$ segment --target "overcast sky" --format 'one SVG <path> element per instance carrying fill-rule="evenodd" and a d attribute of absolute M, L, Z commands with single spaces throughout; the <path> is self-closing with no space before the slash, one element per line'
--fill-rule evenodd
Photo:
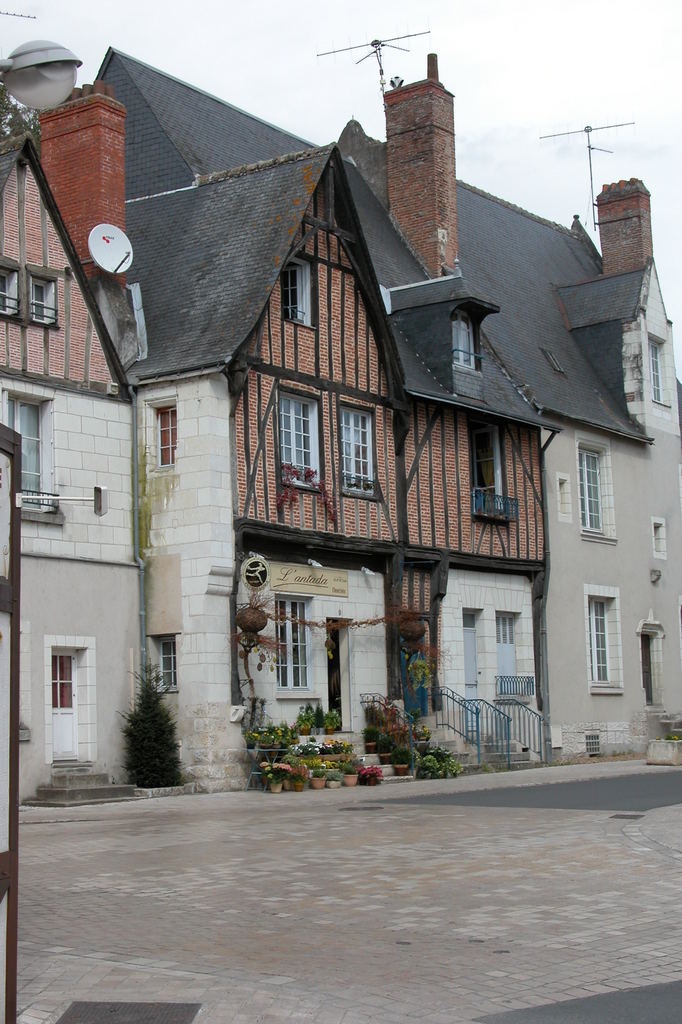
<path fill-rule="evenodd" d="M 377 62 L 370 48 L 318 58 L 320 52 L 423 31 L 430 33 L 396 42 L 410 50 L 384 49 L 385 78 L 400 75 L 407 83 L 425 78 L 428 52 L 438 53 L 440 79 L 455 96 L 456 159 L 459 178 L 539 215 L 568 226 L 576 212 L 592 234 L 592 218 L 585 128 L 634 121 L 635 125 L 592 133 L 592 144 L 612 152 L 593 152 L 595 194 L 606 183 L 638 176 L 651 191 L 654 251 L 668 316 L 675 323 L 678 376 L 682 376 L 682 132 L 680 127 L 682 4 L 677 0 L 480 0 L 468 4 L 442 0 L 347 0 L 336 4 L 305 0 L 290 4 L 266 0 L 201 0 L 197 4 L 169 0 L 36 0 L 6 7 L 37 18 L 0 17 L 3 56 L 31 38 L 53 39 L 71 48 L 83 61 L 78 83 L 91 83 L 110 45 L 319 145 L 336 139 L 351 116 L 359 120 L 368 134 L 383 139 L 385 132 Z M 573 131 L 578 134 L 541 142 L 541 135 Z"/>

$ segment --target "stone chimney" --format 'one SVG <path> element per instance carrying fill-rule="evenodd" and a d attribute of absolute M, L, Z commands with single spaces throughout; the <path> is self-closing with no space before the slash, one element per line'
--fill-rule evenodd
<path fill-rule="evenodd" d="M 596 201 L 598 210 L 598 219 L 604 274 L 613 274 L 642 269 L 653 255 L 650 209 L 650 193 L 640 179 L 632 178 L 604 186 Z"/>
<path fill-rule="evenodd" d="M 111 223 L 125 231 L 125 107 L 114 99 L 112 87 L 101 81 L 73 91 L 70 101 L 58 108 L 41 113 L 41 162 L 50 186 L 85 270 L 90 277 L 100 274 L 90 256 L 87 243 L 90 230 L 99 223 Z"/>
<path fill-rule="evenodd" d="M 428 54 L 427 80 L 396 88 L 385 94 L 387 177 L 389 207 L 404 234 L 423 261 L 430 275 L 435 277 L 452 272 L 458 252 L 457 226 L 453 95 L 446 90 L 438 79 L 437 54 Z"/>

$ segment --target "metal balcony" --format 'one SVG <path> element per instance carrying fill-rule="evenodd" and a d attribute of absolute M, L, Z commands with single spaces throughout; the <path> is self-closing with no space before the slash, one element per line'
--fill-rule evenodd
<path fill-rule="evenodd" d="M 501 675 L 495 676 L 496 690 L 497 697 L 535 697 L 535 681 L 533 676 Z"/>
<path fill-rule="evenodd" d="M 473 488 L 472 493 L 472 515 L 508 521 L 518 519 L 519 513 L 519 506 L 518 499 L 496 493 L 486 488 Z"/>

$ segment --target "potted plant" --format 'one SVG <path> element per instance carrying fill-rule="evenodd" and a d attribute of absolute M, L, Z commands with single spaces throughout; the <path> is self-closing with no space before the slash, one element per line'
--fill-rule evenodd
<path fill-rule="evenodd" d="M 312 772 L 309 780 L 310 788 L 315 789 L 324 789 L 328 774 L 327 770 L 324 767 L 320 766 L 312 769 Z"/>
<path fill-rule="evenodd" d="M 427 751 L 431 737 L 431 731 L 429 727 L 423 724 L 414 724 L 412 732 L 413 740 L 419 753 L 424 753 Z"/>
<path fill-rule="evenodd" d="M 337 766 L 343 777 L 342 780 L 344 786 L 348 787 L 357 786 L 360 763 L 354 760 L 350 760 L 341 763 Z"/>
<path fill-rule="evenodd" d="M 375 753 L 377 748 L 377 742 L 379 735 L 379 730 L 377 726 L 373 724 L 370 724 L 363 728 L 363 735 L 365 746 L 365 753 L 370 754 Z"/>
<path fill-rule="evenodd" d="M 310 735 L 315 719 L 315 711 L 310 703 L 300 707 L 295 723 L 299 734 L 305 736 Z"/>
<path fill-rule="evenodd" d="M 299 763 L 296 765 L 292 766 L 289 777 L 292 787 L 295 792 L 302 792 L 304 789 L 309 778 L 309 771 L 308 766 L 303 763 Z"/>
<path fill-rule="evenodd" d="M 321 704 L 317 704 L 314 710 L 314 719 L 313 728 L 317 733 L 321 733 L 324 729 L 324 711 Z"/>
<path fill-rule="evenodd" d="M 276 793 L 281 792 L 284 780 L 289 778 L 292 769 L 290 765 L 284 762 L 261 762 L 260 767 L 262 780 L 268 785 L 271 792 Z"/>
<path fill-rule="evenodd" d="M 358 784 L 363 785 L 374 786 L 380 784 L 383 780 L 383 774 L 381 766 L 375 765 L 363 765 L 359 771 Z"/>
<path fill-rule="evenodd" d="M 382 764 L 389 764 L 391 761 L 391 755 L 395 745 L 393 738 L 384 733 L 380 733 L 377 740 L 377 752 L 379 756 L 379 759 Z"/>
<path fill-rule="evenodd" d="M 324 713 L 324 726 L 326 734 L 332 734 L 341 728 L 341 717 L 338 711 L 331 708 Z"/>
<path fill-rule="evenodd" d="M 343 776 L 341 772 L 335 769 L 331 769 L 326 772 L 326 787 L 332 789 L 341 787 Z"/>
<path fill-rule="evenodd" d="M 397 776 L 405 776 L 409 773 L 410 759 L 410 750 L 406 747 L 396 746 L 390 754 L 391 763 L 394 767 L 394 771 Z"/>
<path fill-rule="evenodd" d="M 430 749 L 427 754 L 418 756 L 417 769 L 419 777 L 430 779 L 442 779 L 458 776 L 463 771 L 462 766 L 453 756 L 447 748 L 437 746 Z"/>

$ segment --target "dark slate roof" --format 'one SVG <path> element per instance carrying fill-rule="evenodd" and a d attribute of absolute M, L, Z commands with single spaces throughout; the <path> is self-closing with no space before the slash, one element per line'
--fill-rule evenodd
<path fill-rule="evenodd" d="M 0 152 L 0 190 L 4 189 L 6 183 L 10 173 L 16 162 L 20 148 L 13 147 L 4 152 Z M 10 146 L 14 140 L 9 140 Z M 24 142 L 23 139 L 19 141 Z"/>
<path fill-rule="evenodd" d="M 312 192 L 317 185 L 331 153 L 329 148 L 301 153 L 203 179 L 198 187 L 127 204 L 127 227 L 135 252 L 135 261 L 127 276 L 129 283 L 140 282 L 148 337 L 148 357 L 134 365 L 133 374 L 140 379 L 222 364 L 233 355 L 249 333 L 265 305 L 289 251 Z"/>
<path fill-rule="evenodd" d="M 578 328 L 610 321 L 628 322 L 636 318 L 641 299 L 642 287 L 646 271 L 640 270 L 627 273 L 607 276 L 575 285 L 559 288 L 558 292 L 571 328 Z"/>
<path fill-rule="evenodd" d="M 264 161 L 287 154 L 311 148 L 311 143 L 274 126 L 114 49 L 109 49 L 98 76 L 113 87 L 115 96 L 127 108 L 126 162 L 127 198 L 146 196 L 191 185 L 196 176 Z"/>

